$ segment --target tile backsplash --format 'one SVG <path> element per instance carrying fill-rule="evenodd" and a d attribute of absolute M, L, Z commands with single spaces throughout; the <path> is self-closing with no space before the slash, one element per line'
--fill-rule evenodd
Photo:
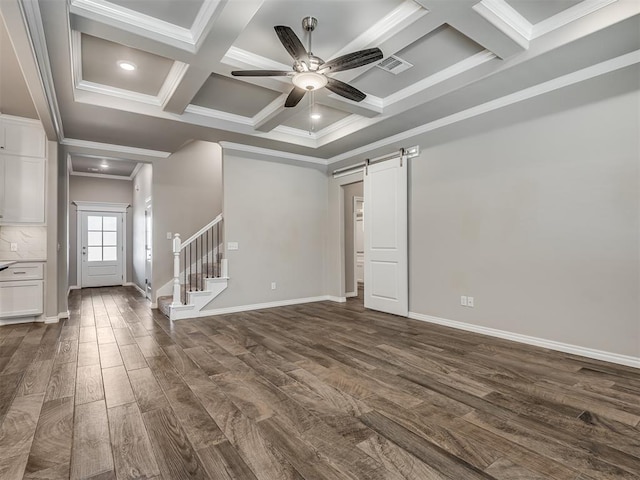
<path fill-rule="evenodd" d="M 38 259 L 42 260 L 46 259 L 47 254 L 46 250 L 47 246 L 47 227 L 41 226 L 0 226 L 0 260 L 33 260 Z M 18 251 L 12 252 L 10 247 L 12 243 L 17 243 L 18 247 Z"/>

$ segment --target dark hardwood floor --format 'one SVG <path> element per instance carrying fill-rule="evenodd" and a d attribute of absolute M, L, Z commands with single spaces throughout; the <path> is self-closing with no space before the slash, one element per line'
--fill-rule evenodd
<path fill-rule="evenodd" d="M 640 370 L 633 369 L 364 310 L 357 298 L 344 304 L 318 303 L 169 323 L 130 287 L 78 290 L 70 296 L 71 318 L 55 325 L 27 324 L 0 328 L 0 479 L 166 479 L 199 478 L 253 480 L 301 479 L 538 480 L 639 479 L 640 475 Z"/>

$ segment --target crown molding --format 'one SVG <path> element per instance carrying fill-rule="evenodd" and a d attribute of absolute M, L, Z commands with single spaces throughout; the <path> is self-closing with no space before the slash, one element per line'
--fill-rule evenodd
<path fill-rule="evenodd" d="M 117 175 L 101 174 L 97 173 L 79 172 L 71 171 L 68 175 L 74 176 L 85 177 L 89 177 L 113 180 L 119 180 L 132 181 L 132 179 L 128 176 Z"/>
<path fill-rule="evenodd" d="M 383 107 L 387 107 L 452 78 L 498 57 L 488 50 L 484 50 L 450 66 L 382 99 Z"/>
<path fill-rule="evenodd" d="M 40 120 L 22 117 L 15 116 L 7 114 L 2 114 L 0 111 L 0 119 L 4 119 L 13 123 L 22 124 L 26 126 L 37 127 L 44 128 Z"/>
<path fill-rule="evenodd" d="M 296 161 L 326 166 L 327 164 L 327 160 L 322 158 L 304 155 L 281 151 L 259 147 L 248 145 L 224 141 L 218 142 L 224 150 L 235 151 L 262 155 L 279 159 L 295 160 Z"/>
<path fill-rule="evenodd" d="M 524 48 L 528 50 L 530 41 L 580 19 L 586 16 L 619 0 L 585 0 L 544 20 L 533 25 L 529 22 L 515 9 L 504 0 L 483 0 L 471 8 L 509 37 Z"/>
<path fill-rule="evenodd" d="M 90 201 L 79 201 L 75 200 L 71 202 L 76 205 L 78 211 L 94 211 L 115 212 L 119 212 L 126 213 L 126 211 L 131 205 L 127 203 L 100 202 Z"/>
<path fill-rule="evenodd" d="M 382 43 L 412 23 L 418 20 L 423 16 L 428 14 L 428 10 L 423 7 L 412 0 L 405 0 L 404 2 L 380 20 L 374 24 L 359 36 L 329 57 L 332 58 L 355 51 L 367 48 L 373 45 Z"/>
<path fill-rule="evenodd" d="M 35 65 L 40 82 L 44 91 L 44 95 L 55 133 L 59 142 L 64 136 L 63 124 L 57 99 L 51 66 L 42 19 L 41 13 L 38 2 L 23 0 L 19 0 L 18 3 L 24 21 L 27 27 L 27 37 L 34 55 Z M 24 66 L 20 67 L 24 70 Z"/>
<path fill-rule="evenodd" d="M 83 79 L 82 59 L 81 55 L 82 49 L 82 33 L 74 29 L 71 33 L 71 61 L 72 75 L 74 87 L 74 97 L 77 101 L 77 97 L 75 89 L 88 92 L 114 97 L 125 100 L 157 106 L 164 106 L 179 86 L 181 81 L 189 67 L 188 64 L 178 61 L 174 61 L 157 95 L 151 95 L 89 81 Z"/>
<path fill-rule="evenodd" d="M 543 21 L 533 25 L 531 39 L 539 37 L 564 26 L 618 1 L 619 0 L 583 0 L 583 1 Z"/>
<path fill-rule="evenodd" d="M 78 15 L 104 23 L 147 38 L 155 40 L 192 53 L 196 53 L 213 18 L 220 5 L 227 3 L 220 0 L 205 0 L 190 30 L 104 0 L 71 0 L 69 9 L 70 13 Z"/>
<path fill-rule="evenodd" d="M 220 62 L 235 67 L 242 68 L 246 66 L 257 69 L 278 70 L 282 70 L 291 71 L 292 76 L 294 74 L 291 65 L 283 64 L 257 54 L 241 49 L 237 47 L 231 46 L 227 51 Z"/>
<path fill-rule="evenodd" d="M 59 142 L 63 145 L 79 148 L 110 151 L 119 153 L 144 156 L 156 158 L 168 158 L 172 153 L 168 152 L 153 150 L 127 146 L 102 143 L 90 141 L 66 138 Z"/>
<path fill-rule="evenodd" d="M 459 122 L 523 101 L 572 85 L 636 64 L 640 62 L 640 49 L 606 61 L 556 78 L 493 100 L 422 125 L 401 133 L 380 140 L 371 144 L 335 156 L 328 159 L 328 165 L 351 158 L 382 147 Z"/>
<path fill-rule="evenodd" d="M 191 65 L 175 60 L 172 65 L 172 66 L 165 79 L 162 86 L 159 91 L 157 97 L 159 103 L 163 108 L 175 93 L 179 87 L 190 66 Z"/>
<path fill-rule="evenodd" d="M 224 121 L 253 127 L 254 122 L 251 118 L 218 110 L 193 104 L 189 104 L 185 109 L 185 113 L 190 113 L 192 114 Z"/>
<path fill-rule="evenodd" d="M 531 38 L 532 26 L 529 22 L 512 7 L 503 0 L 483 0 L 471 8 L 475 11 L 495 27 L 525 49 L 529 49 L 529 42 Z"/>
<path fill-rule="evenodd" d="M 84 80 L 80 80 L 74 89 L 93 93 L 114 97 L 124 100 L 157 106 L 161 106 L 162 102 L 157 96 L 141 93 L 97 83 Z"/>
<path fill-rule="evenodd" d="M 131 181 L 132 180 L 133 180 L 140 170 L 142 168 L 143 164 L 142 162 L 138 162 L 136 165 L 136 166 L 132 172 L 129 177 Z"/>

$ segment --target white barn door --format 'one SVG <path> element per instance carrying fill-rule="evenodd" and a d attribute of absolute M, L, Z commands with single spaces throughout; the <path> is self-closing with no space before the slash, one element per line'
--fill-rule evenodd
<path fill-rule="evenodd" d="M 365 266 L 365 284 L 364 307 L 403 316 L 408 316 L 408 262 L 407 219 L 407 166 L 406 157 L 399 157 L 369 165 L 365 171 L 364 184 Z"/>

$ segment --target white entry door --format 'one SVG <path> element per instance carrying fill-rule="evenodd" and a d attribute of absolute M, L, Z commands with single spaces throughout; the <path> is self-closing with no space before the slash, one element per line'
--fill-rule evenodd
<path fill-rule="evenodd" d="M 407 230 L 407 159 L 400 157 L 370 165 L 366 170 L 364 181 L 364 218 L 365 234 L 364 273 L 365 277 L 364 288 L 364 307 L 403 316 L 408 316 L 408 253 Z"/>
<path fill-rule="evenodd" d="M 81 287 L 90 287 L 120 285 L 124 284 L 123 269 L 124 262 L 123 235 L 123 213 L 81 211 Z"/>

